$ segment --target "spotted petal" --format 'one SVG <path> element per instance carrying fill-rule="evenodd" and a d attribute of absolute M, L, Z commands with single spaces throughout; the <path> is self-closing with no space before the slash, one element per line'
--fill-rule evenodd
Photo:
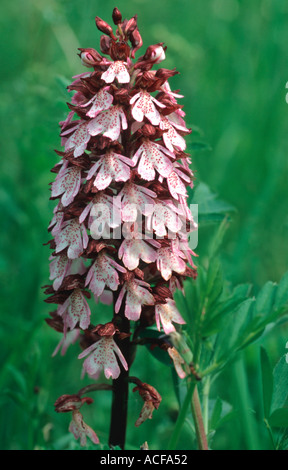
<path fill-rule="evenodd" d="M 66 151 L 72 149 L 74 149 L 74 157 L 76 158 L 82 155 L 86 149 L 88 143 L 90 139 L 90 135 L 87 128 L 87 122 L 85 121 L 78 126 L 76 130 L 67 140 L 65 144 L 65 149 Z"/>
<path fill-rule="evenodd" d="M 156 107 L 155 104 L 162 108 L 165 108 L 165 105 L 158 101 L 145 90 L 141 90 L 140 92 L 133 96 L 131 100 L 130 99 L 130 104 L 134 104 L 132 111 L 132 115 L 137 122 L 142 122 L 145 116 L 150 121 L 152 125 L 159 125 L 161 118 L 159 112 Z"/>
<path fill-rule="evenodd" d="M 146 139 L 139 148 L 134 155 L 132 159 L 135 165 L 140 158 L 137 170 L 141 177 L 146 180 L 150 181 L 154 180 L 156 175 L 155 170 L 163 177 L 168 177 L 174 167 L 172 162 L 170 158 L 175 159 L 175 155 L 164 147 L 156 143 Z"/>
<path fill-rule="evenodd" d="M 118 154 L 112 151 L 108 151 L 105 155 L 102 155 L 98 161 L 92 166 L 87 176 L 87 180 L 91 179 L 97 171 L 97 175 L 94 182 L 94 186 L 96 186 L 98 190 L 103 190 L 107 188 L 110 184 L 112 180 L 125 182 L 130 179 L 130 166 L 133 166 L 133 161 L 130 159 L 120 154 Z"/>
<path fill-rule="evenodd" d="M 115 79 L 116 78 L 117 79 L 119 83 L 129 83 L 130 81 L 130 76 L 128 71 L 123 61 L 114 61 L 108 68 L 103 74 L 102 72 L 101 78 L 107 83 L 112 83 Z"/>
<path fill-rule="evenodd" d="M 81 168 L 75 166 L 72 167 L 68 167 L 64 174 L 58 176 L 52 184 L 52 191 L 51 193 L 52 197 L 58 197 L 62 194 L 61 201 L 62 205 L 65 207 L 72 203 L 75 197 L 78 193 L 80 188 L 81 180 Z"/>
<path fill-rule="evenodd" d="M 77 357 L 80 359 L 87 356 L 83 364 L 83 368 L 88 374 L 90 376 L 97 379 L 102 369 L 104 369 L 104 374 L 107 379 L 111 378 L 116 379 L 120 374 L 120 368 L 117 361 L 117 356 L 125 370 L 128 370 L 128 366 L 124 356 L 114 340 L 112 336 L 103 336 L 100 340 L 90 346 Z"/>
<path fill-rule="evenodd" d="M 118 106 L 113 106 L 107 110 L 100 113 L 93 119 L 88 123 L 87 127 L 89 134 L 93 136 L 101 134 L 109 138 L 113 141 L 118 139 L 121 129 L 127 129 L 127 122 L 125 114 L 122 108 Z"/>
<path fill-rule="evenodd" d="M 56 249 L 56 253 L 60 252 L 66 248 L 68 248 L 67 253 L 68 258 L 75 259 L 79 257 L 88 244 L 88 237 L 85 226 L 80 224 L 76 219 L 68 221 L 63 229 L 55 235 Z"/>
<path fill-rule="evenodd" d="M 166 304 L 157 304 L 155 307 L 155 318 L 157 327 L 160 332 L 161 328 L 161 323 L 166 334 L 170 334 L 171 332 L 175 331 L 175 326 L 171 323 L 174 322 L 180 324 L 184 324 L 185 322 L 181 316 L 176 306 L 175 301 L 171 299 L 167 299 Z"/>
<path fill-rule="evenodd" d="M 84 330 L 88 328 L 90 323 L 90 317 L 91 313 L 87 301 L 84 296 L 80 289 L 75 289 L 72 293 L 63 304 L 58 307 L 57 314 L 63 317 L 64 325 L 64 331 L 67 331 L 68 329 L 73 330 L 79 322 L 79 327 Z"/>

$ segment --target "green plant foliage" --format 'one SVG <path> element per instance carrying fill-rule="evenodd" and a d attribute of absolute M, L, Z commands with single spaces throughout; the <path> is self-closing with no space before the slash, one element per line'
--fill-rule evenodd
<path fill-rule="evenodd" d="M 0 94 L 1 148 L 0 195 L 1 225 L 0 284 L 1 288 L 0 349 L 0 450 L 73 450 L 79 447 L 68 432 L 69 418 L 54 413 L 54 402 L 63 392 L 76 393 L 81 375 L 81 365 L 75 361 L 79 346 L 71 346 L 65 356 L 51 356 L 60 338 L 44 324 L 50 308 L 43 301 L 41 286 L 47 282 L 49 249 L 42 245 L 50 240 L 47 230 L 53 207 L 48 202 L 51 177 L 50 169 L 58 159 L 53 152 L 60 144 L 58 123 L 66 116 L 67 85 L 73 76 L 83 71 L 76 48 L 98 44 L 100 36 L 93 23 L 96 14 L 108 21 L 116 5 L 127 18 L 137 13 L 145 47 L 163 41 L 167 47 L 167 59 L 162 66 L 181 71 L 173 79 L 174 88 L 184 95 L 182 102 L 192 132 L 187 142 L 196 179 L 188 201 L 199 206 L 199 227 L 197 252 L 198 280 L 184 283 L 185 296 L 178 292 L 175 298 L 187 325 L 180 331 L 193 354 L 193 363 L 203 380 L 197 382 L 210 446 L 215 450 L 288 449 L 287 412 L 287 364 L 284 357 L 288 333 L 286 312 L 288 296 L 287 205 L 287 142 L 288 128 L 286 95 L 287 69 L 287 2 L 278 0 L 239 1 L 209 0 L 203 9 L 203 0 L 187 0 L 159 2 L 134 0 L 127 1 L 73 0 L 15 0 L 1 4 L 1 87 Z M 141 380 L 153 383 L 163 398 L 152 419 L 134 428 L 142 404 L 132 393 L 129 403 L 127 449 L 138 449 L 147 440 L 151 449 L 167 449 L 187 393 L 187 383 L 172 376 L 173 368 L 158 360 L 147 345 L 138 347 L 135 366 Z M 107 424 L 110 418 L 111 395 L 101 392 L 95 398 L 95 412 L 86 407 L 87 421 L 97 432 L 104 449 L 107 442 Z M 196 442 L 189 402 L 181 426 L 177 427 L 177 449 L 195 449 Z M 102 308 L 99 304 L 93 313 L 101 318 Z M 242 364 L 241 376 L 236 360 Z M 273 380 L 273 392 L 271 397 L 271 373 Z M 87 378 L 80 385 L 87 386 Z"/>

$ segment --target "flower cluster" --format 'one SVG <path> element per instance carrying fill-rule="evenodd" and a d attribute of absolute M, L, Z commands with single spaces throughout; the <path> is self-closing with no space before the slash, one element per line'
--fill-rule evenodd
<path fill-rule="evenodd" d="M 52 238 L 48 243 L 53 251 L 50 258 L 50 285 L 46 286 L 47 302 L 58 305 L 47 321 L 49 325 L 64 335 L 57 349 L 79 339 L 83 350 L 78 359 L 84 358 L 83 371 L 95 379 L 103 370 L 107 379 L 115 379 L 131 366 L 131 359 L 123 354 L 121 344 L 129 335 L 121 329 L 121 319 L 125 319 L 142 328 L 155 324 L 157 329 L 168 334 L 175 331 L 175 324 L 184 324 L 173 299 L 173 294 L 187 276 L 196 277 L 196 268 L 193 262 L 194 253 L 189 247 L 189 231 L 196 228 L 187 201 L 187 186 L 193 186 L 193 175 L 189 167 L 190 158 L 186 151 L 185 136 L 190 133 L 184 121 L 185 114 L 176 99 L 183 96 L 172 90 L 168 80 L 179 72 L 158 66 L 165 59 L 166 47 L 161 43 L 149 46 L 144 54 L 135 59 L 135 54 L 142 45 L 142 39 L 138 29 L 136 16 L 124 21 L 117 7 L 113 12 L 113 20 L 117 28 L 115 35 L 111 26 L 96 16 L 96 26 L 103 34 L 100 40 L 100 53 L 91 48 L 79 50 L 82 65 L 88 69 L 75 77 L 68 89 L 72 96 L 66 120 L 60 122 L 61 151 L 56 151 L 60 159 L 51 171 L 56 175 L 51 185 L 51 199 L 57 201 L 49 228 Z M 94 301 L 113 302 L 113 318 L 103 325 L 99 325 Z M 145 400 L 146 406 L 150 406 L 153 400 Z"/>

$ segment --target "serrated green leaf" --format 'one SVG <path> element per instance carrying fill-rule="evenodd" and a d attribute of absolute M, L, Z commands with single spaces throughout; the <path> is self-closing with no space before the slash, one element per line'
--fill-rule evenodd
<path fill-rule="evenodd" d="M 272 398 L 273 390 L 273 373 L 272 368 L 266 351 L 262 346 L 260 350 L 261 372 L 262 389 L 263 405 L 264 417 L 267 418 L 270 413 Z"/>
<path fill-rule="evenodd" d="M 279 409 L 276 409 L 271 415 L 268 420 L 271 427 L 286 428 L 288 427 L 288 408 L 283 408 Z"/>

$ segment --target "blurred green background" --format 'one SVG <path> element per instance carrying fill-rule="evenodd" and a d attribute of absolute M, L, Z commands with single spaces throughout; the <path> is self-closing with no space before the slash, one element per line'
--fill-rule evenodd
<path fill-rule="evenodd" d="M 288 164 L 288 105 L 285 100 L 288 77 L 287 45 L 288 41 L 288 3 L 281 0 L 169 0 L 156 2 L 152 0 L 111 1 L 87 0 L 17 0 L 1 4 L 1 83 L 0 96 L 1 118 L 1 165 L 0 206 L 2 217 L 0 265 L 1 304 L 0 335 L 1 348 L 0 449 L 74 448 L 67 428 L 70 418 L 54 413 L 53 402 L 62 393 L 74 393 L 85 383 L 80 380 L 81 364 L 76 358 L 78 351 L 70 347 L 65 357 L 51 355 L 60 338 L 44 321 L 50 309 L 43 301 L 42 285 L 48 283 L 48 265 L 49 249 L 41 245 L 49 240 L 47 229 L 54 205 L 49 202 L 48 183 L 54 179 L 49 169 L 59 160 L 53 150 L 60 147 L 58 122 L 66 116 L 68 98 L 65 88 L 73 76 L 83 71 L 77 52 L 78 47 L 98 47 L 100 35 L 93 22 L 96 15 L 111 23 L 111 12 L 116 5 L 127 19 L 138 13 L 138 25 L 144 42 L 143 51 L 151 44 L 164 41 L 168 48 L 164 68 L 177 68 L 180 74 L 173 78 L 173 87 L 182 91 L 188 126 L 197 125 L 203 132 L 202 139 L 209 143 L 211 150 L 191 155 L 197 180 L 205 183 L 224 200 L 236 207 L 222 250 L 222 258 L 227 278 L 235 283 L 248 282 L 254 284 L 256 292 L 266 280 L 278 281 L 288 268 L 287 235 L 288 231 L 287 196 Z M 137 374 L 163 392 L 163 401 L 153 420 L 145 423 L 138 429 L 133 426 L 142 405 L 137 396 L 131 396 L 128 438 L 129 446 L 137 448 L 147 439 L 151 449 L 164 449 L 176 419 L 177 404 L 168 370 L 142 351 L 134 366 Z M 85 410 L 88 423 L 94 427 L 103 442 L 107 439 L 109 418 L 110 398 L 102 391 L 95 399 L 95 404 Z M 250 446 L 240 423 L 236 419 L 217 436 L 215 447 L 221 449 L 244 449 Z M 257 407 L 257 384 L 258 348 L 245 352 L 245 372 L 251 409 Z M 237 400 L 235 372 L 227 370 L 222 376 L 215 393 L 230 402 Z M 265 340 L 272 362 L 276 362 L 285 349 L 287 327 Z M 198 254 L 203 257 L 213 226 L 205 226 L 199 230 Z M 184 449 L 190 449 L 189 429 L 185 429 L 179 446 Z M 260 435 L 259 447 L 266 448 L 266 437 Z"/>

